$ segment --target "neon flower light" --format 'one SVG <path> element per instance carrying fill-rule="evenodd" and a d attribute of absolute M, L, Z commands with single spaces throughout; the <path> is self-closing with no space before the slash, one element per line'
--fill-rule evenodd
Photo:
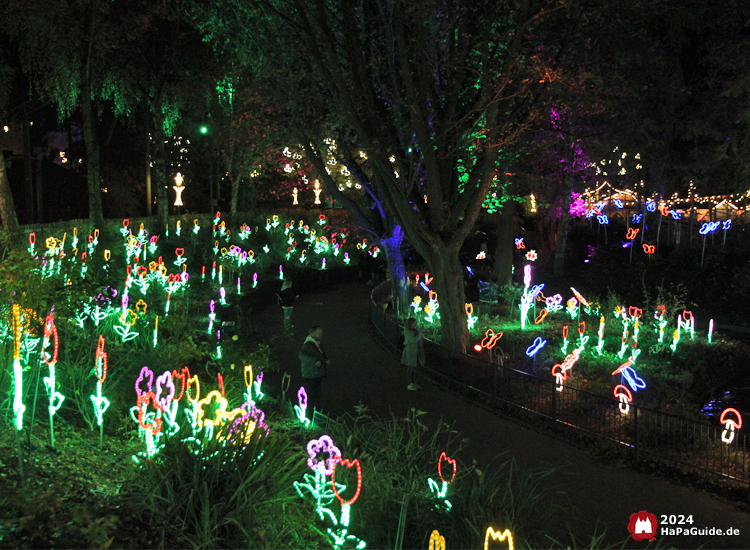
<path fill-rule="evenodd" d="M 357 499 L 361 491 L 362 479 L 361 465 L 358 459 L 351 460 L 347 459 L 342 459 L 340 455 L 334 459 L 334 466 L 331 475 L 331 483 L 336 497 L 343 507 L 346 506 L 351 506 Z M 335 476 L 336 466 L 338 464 L 349 469 L 355 466 L 357 477 L 357 485 L 354 496 L 348 500 L 345 500 L 339 493 L 335 483 Z"/>
<path fill-rule="evenodd" d="M 488 527 L 486 533 L 484 544 L 484 550 L 488 550 L 488 547 L 490 539 L 497 541 L 508 541 L 508 550 L 514 550 L 513 540 L 511 532 L 507 528 L 503 532 L 495 531 L 492 527 Z"/>
<path fill-rule="evenodd" d="M 537 353 L 540 350 L 546 345 L 547 341 L 542 339 L 541 337 L 537 337 L 531 346 L 528 347 L 526 351 L 526 355 L 530 357 L 534 357 Z"/>
<path fill-rule="evenodd" d="M 735 430 L 741 429 L 742 425 L 742 418 L 738 410 L 732 408 L 727 408 L 722 413 L 720 417 L 720 421 L 725 427 L 722 434 L 722 441 L 729 444 L 734 440 Z M 729 418 L 729 415 L 733 415 L 737 418 Z"/>
<path fill-rule="evenodd" d="M 213 390 L 197 403 L 195 409 L 196 413 L 196 425 L 198 429 L 204 429 L 204 435 L 205 439 L 212 439 L 215 428 L 220 427 L 224 422 L 226 418 L 228 403 L 218 390 Z M 213 406 L 214 418 L 207 418 L 203 408 L 207 407 L 211 407 L 213 401 L 218 406 Z"/>
<path fill-rule="evenodd" d="M 210 312 L 208 318 L 209 316 L 209 323 L 207 333 L 210 334 L 213 332 L 213 323 L 216 316 L 215 311 L 215 302 L 216 301 L 212 300 L 209 302 Z"/>
<path fill-rule="evenodd" d="M 259 401 L 263 399 L 264 395 L 265 394 L 261 391 L 261 387 L 263 379 L 263 374 L 262 372 L 258 375 L 256 375 L 256 379 L 253 383 L 255 393 Z"/>
<path fill-rule="evenodd" d="M 584 337 L 586 329 L 586 325 L 584 320 L 578 324 L 579 342 L 579 349 L 583 351 L 585 344 L 588 340 L 588 337 Z"/>
<path fill-rule="evenodd" d="M 674 353 L 676 350 L 677 344 L 679 343 L 681 335 L 681 333 L 679 325 L 679 317 L 678 320 L 678 327 L 673 333 L 673 341 L 671 345 L 670 344 L 670 348 Z"/>
<path fill-rule="evenodd" d="M 107 354 L 104 350 L 105 340 L 103 336 L 99 335 L 98 345 L 96 352 L 96 358 L 95 373 L 97 377 L 97 381 L 96 394 L 90 396 L 93 403 L 97 424 L 100 428 L 100 447 L 103 442 L 103 415 L 110 405 L 110 401 L 106 398 L 102 396 L 102 386 L 107 374 Z"/>
<path fill-rule="evenodd" d="M 525 249 L 524 238 L 515 238 L 515 244 L 517 249 Z"/>
<path fill-rule="evenodd" d="M 306 413 L 308 402 L 307 394 L 304 387 L 300 387 L 298 391 L 298 399 L 299 405 L 295 405 L 294 409 L 300 422 L 306 427 L 309 427 L 311 421 L 306 417 Z"/>
<path fill-rule="evenodd" d="M 54 447 L 54 431 L 53 418 L 55 414 L 60 407 L 65 398 L 63 395 L 56 390 L 55 368 L 57 361 L 59 343 L 57 329 L 54 321 L 54 317 L 51 312 L 45 319 L 44 331 L 44 335 L 41 355 L 44 362 L 48 365 L 49 371 L 49 376 L 43 378 L 44 383 L 48 393 L 49 399 L 49 404 L 48 408 L 50 420 L 50 428 L 51 446 Z M 53 351 L 51 355 L 44 350 L 52 343 Z"/>
<path fill-rule="evenodd" d="M 690 330 L 691 336 L 691 340 L 694 340 L 695 331 L 694 330 L 694 318 L 692 312 L 685 309 L 682 314 L 682 322 L 678 317 L 678 324 L 682 323 L 681 324 L 681 328 L 684 328 L 686 330 Z"/>
<path fill-rule="evenodd" d="M 562 330 L 563 338 L 563 345 L 561 348 L 562 353 L 565 354 L 567 353 L 568 344 L 569 344 L 568 338 L 569 328 L 568 330 L 568 325 L 564 325 Z"/>
<path fill-rule="evenodd" d="M 442 452 L 438 461 L 438 473 L 441 481 L 441 485 L 431 478 L 428 478 L 428 486 L 434 497 L 441 501 L 440 505 L 445 505 L 445 510 L 448 511 L 452 508 L 452 504 L 446 498 L 448 485 L 454 481 L 457 471 L 457 465 L 456 461 L 447 456 L 446 452 Z M 443 461 L 452 466 L 450 482 L 443 475 Z M 439 505 L 435 506 L 440 509 Z"/>
<path fill-rule="evenodd" d="M 20 311 L 20 304 L 12 304 L 13 324 L 13 340 L 14 344 L 13 365 L 13 372 L 14 394 L 13 405 L 15 426 L 18 431 L 23 430 L 23 415 L 26 408 L 23 402 L 23 369 L 20 362 L 20 355 L 22 331 Z"/>
<path fill-rule="evenodd" d="M 246 387 L 245 395 L 245 402 L 251 405 L 254 405 L 254 401 L 252 398 L 253 374 L 253 370 L 252 365 L 245 365 L 243 371 L 244 382 Z"/>
<path fill-rule="evenodd" d="M 561 294 L 557 294 L 546 298 L 546 309 L 551 312 L 555 313 L 563 308 L 562 303 L 562 299 L 563 299 Z"/>
<path fill-rule="evenodd" d="M 350 507 L 356 500 L 360 494 L 362 481 L 361 472 L 361 466 L 358 459 L 351 461 L 337 457 L 335 461 L 334 468 L 331 477 L 331 484 L 336 498 L 340 501 L 342 508 L 339 525 L 343 527 L 335 532 L 329 528 L 327 530 L 334 539 L 336 547 L 343 545 L 346 540 L 351 540 L 356 541 L 356 548 L 364 548 L 366 543 L 351 535 L 347 535 L 350 518 Z M 356 467 L 357 475 L 357 486 L 354 497 L 346 501 L 339 495 L 339 488 L 342 486 L 335 483 L 335 472 L 337 463 L 348 468 Z"/>
<path fill-rule="evenodd" d="M 661 343 L 663 342 L 664 330 L 668 323 L 665 318 L 666 312 L 666 307 L 663 305 L 658 305 L 656 309 L 654 317 L 657 320 L 659 333 L 658 342 Z"/>
<path fill-rule="evenodd" d="M 313 439 L 309 441 L 306 448 L 309 456 L 307 464 L 313 471 L 322 473 L 327 476 L 332 475 L 337 461 L 342 456 L 339 448 L 335 446 L 330 436 L 324 435 L 317 439 Z"/>
<path fill-rule="evenodd" d="M 601 355 L 603 354 L 604 337 L 605 327 L 605 317 L 601 315 L 597 336 L 598 334 L 598 344 L 595 349 L 596 349 L 598 354 Z"/>
<path fill-rule="evenodd" d="M 465 306 L 465 310 L 467 315 L 467 319 L 468 329 L 471 330 L 473 329 L 474 325 L 478 319 L 478 316 L 473 316 L 473 304 L 467 303 Z"/>
<path fill-rule="evenodd" d="M 619 409 L 622 415 L 627 415 L 629 411 L 629 404 L 633 402 L 633 397 L 631 391 L 625 386 L 621 384 L 614 387 L 614 397 L 620 400 Z"/>
<path fill-rule="evenodd" d="M 538 259 L 538 255 L 535 250 L 530 250 L 525 256 L 525 258 L 529 261 L 535 261 Z"/>
<path fill-rule="evenodd" d="M 566 312 L 569 314 L 572 320 L 578 315 L 579 309 L 578 302 L 576 298 L 570 298 L 567 302 Z"/>
<path fill-rule="evenodd" d="M 445 538 L 440 534 L 438 530 L 433 530 L 430 536 L 428 550 L 446 550 Z"/>

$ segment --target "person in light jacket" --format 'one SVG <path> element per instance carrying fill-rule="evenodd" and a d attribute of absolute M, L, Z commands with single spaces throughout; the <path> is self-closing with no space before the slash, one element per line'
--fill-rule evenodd
<path fill-rule="evenodd" d="M 321 343 L 323 333 L 323 329 L 319 326 L 313 326 L 310 329 L 307 337 L 298 355 L 301 363 L 301 372 L 308 395 L 308 409 L 312 410 L 319 407 L 322 381 L 327 375 L 327 366 L 331 363 L 322 348 Z"/>
<path fill-rule="evenodd" d="M 404 328 L 404 338 L 401 362 L 406 367 L 407 389 L 412 391 L 421 389 L 421 386 L 415 383 L 414 376 L 415 369 L 421 358 L 420 350 L 422 343 L 424 332 L 423 328 L 416 330 L 416 318 L 408 318 Z"/>

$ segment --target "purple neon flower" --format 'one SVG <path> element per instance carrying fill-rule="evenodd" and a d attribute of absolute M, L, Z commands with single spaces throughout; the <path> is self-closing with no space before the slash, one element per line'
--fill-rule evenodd
<path fill-rule="evenodd" d="M 332 439 L 328 435 L 324 435 L 317 439 L 310 440 L 307 445 L 307 452 L 310 457 L 307 462 L 308 466 L 313 470 L 328 475 L 332 475 L 337 458 L 341 458 L 341 452 L 333 443 Z M 319 460 L 325 453 L 327 457 Z"/>
<path fill-rule="evenodd" d="M 146 366 L 143 366 L 141 370 L 135 384 L 135 390 L 138 396 L 144 395 L 144 394 L 152 392 L 153 382 L 154 378 L 153 371 Z M 145 381 L 148 386 L 145 392 L 140 386 L 140 384 Z"/>
<path fill-rule="evenodd" d="M 155 398 L 159 403 L 163 410 L 169 410 L 172 401 L 176 392 L 171 371 L 167 370 L 156 379 L 156 393 Z"/>

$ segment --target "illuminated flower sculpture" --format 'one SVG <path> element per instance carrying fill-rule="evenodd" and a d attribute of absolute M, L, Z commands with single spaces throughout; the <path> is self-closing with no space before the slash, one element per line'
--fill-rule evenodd
<path fill-rule="evenodd" d="M 428 478 L 428 486 L 434 497 L 440 501 L 435 507 L 439 509 L 443 506 L 445 511 L 449 511 L 453 505 L 446 499 L 448 486 L 455 480 L 457 469 L 457 464 L 456 460 L 452 459 L 443 451 L 438 459 L 438 471 L 441 482 L 440 486 L 433 478 Z M 450 471 L 449 481 L 447 478 L 447 471 Z"/>
<path fill-rule="evenodd" d="M 326 434 L 317 439 L 310 440 L 307 445 L 307 452 L 309 456 L 307 463 L 310 468 L 314 471 L 319 471 L 325 475 L 332 475 L 337 459 L 341 457 L 341 452 L 334 444 L 331 438 Z"/>

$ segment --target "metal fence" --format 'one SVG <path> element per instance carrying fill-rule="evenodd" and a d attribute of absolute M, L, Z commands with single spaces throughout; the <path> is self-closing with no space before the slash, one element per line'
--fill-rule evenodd
<path fill-rule="evenodd" d="M 552 377 L 543 378 L 464 354 L 453 352 L 431 341 L 425 341 L 425 353 L 429 371 L 450 386 L 493 408 L 511 409 L 543 420 L 549 426 L 572 429 L 613 442 L 630 453 L 635 461 L 643 453 L 655 458 L 711 473 L 726 479 L 746 484 L 750 483 L 750 438 L 737 431 L 729 445 L 722 440 L 723 427 L 630 404 L 626 414 L 621 413 L 619 400 L 569 386 L 558 386 Z M 375 299 L 371 305 L 371 320 L 373 325 L 388 342 L 395 346 L 402 329 L 396 320 L 386 314 L 384 308 L 377 306 Z"/>

